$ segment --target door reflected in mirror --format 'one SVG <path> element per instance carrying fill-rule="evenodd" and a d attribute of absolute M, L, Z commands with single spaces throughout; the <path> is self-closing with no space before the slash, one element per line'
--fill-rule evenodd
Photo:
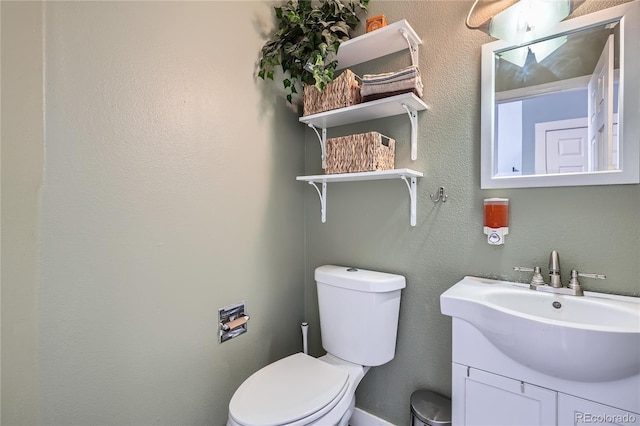
<path fill-rule="evenodd" d="M 560 23 L 544 37 L 525 45 L 513 46 L 503 41 L 493 42 L 483 46 L 482 71 L 482 188 L 588 185 L 640 182 L 640 83 L 640 1 L 631 2 Z"/>

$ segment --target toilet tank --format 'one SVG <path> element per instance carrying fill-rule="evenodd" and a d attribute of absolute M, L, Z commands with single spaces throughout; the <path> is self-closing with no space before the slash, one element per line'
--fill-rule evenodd
<path fill-rule="evenodd" d="M 315 275 L 317 286 L 322 344 L 324 349 L 329 353 L 347 361 L 364 366 L 377 366 L 394 359 L 397 333 L 401 290 L 406 287 L 405 278 L 399 275 L 333 265 L 326 265 L 316 268 Z"/>

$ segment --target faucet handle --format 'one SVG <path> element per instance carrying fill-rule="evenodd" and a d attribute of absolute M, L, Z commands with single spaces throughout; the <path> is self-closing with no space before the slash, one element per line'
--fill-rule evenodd
<path fill-rule="evenodd" d="M 587 273 L 583 273 L 573 270 L 572 271 L 572 275 L 573 277 L 573 272 L 576 272 L 577 276 L 588 278 L 596 279 L 600 279 L 602 280 L 606 279 L 606 275 L 602 274 Z"/>
<path fill-rule="evenodd" d="M 581 291 L 580 281 L 579 283 L 578 277 L 582 277 L 596 279 L 606 279 L 606 275 L 602 274 L 585 273 L 581 273 L 576 270 L 571 270 L 571 278 L 567 287 L 580 291 Z"/>
<path fill-rule="evenodd" d="M 533 272 L 532 280 L 531 281 L 530 285 L 533 286 L 545 285 L 545 284 L 541 271 L 540 267 L 537 266 L 533 268 L 525 267 L 515 266 L 514 265 L 513 270 L 517 271 L 526 272 Z"/>

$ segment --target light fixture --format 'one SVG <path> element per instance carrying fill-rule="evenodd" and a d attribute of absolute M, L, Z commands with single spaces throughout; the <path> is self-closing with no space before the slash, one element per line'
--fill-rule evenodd
<path fill-rule="evenodd" d="M 517 47 L 500 53 L 500 57 L 520 67 L 524 66 L 530 54 L 534 56 L 537 63 L 539 63 L 565 43 L 567 39 L 566 36 L 529 44 L 533 40 L 540 38 L 555 25 L 564 19 L 585 0 L 499 0 L 483 1 L 482 3 L 489 15 L 481 24 L 475 26 L 470 23 L 471 18 L 481 0 L 475 0 L 467 16 L 465 23 L 468 28 L 480 30 L 494 37 L 505 41 Z"/>
<path fill-rule="evenodd" d="M 494 14 L 477 26 L 471 25 L 470 20 L 481 0 L 475 0 L 467 16 L 465 23 L 468 28 L 480 30 L 494 37 L 508 42 L 517 46 L 527 43 L 541 36 L 552 27 L 564 19 L 585 0 L 528 0 L 510 1 L 504 0 L 482 1 L 484 5 L 494 9 L 502 7 L 502 10 Z M 503 5 L 510 3 L 507 7 Z"/>

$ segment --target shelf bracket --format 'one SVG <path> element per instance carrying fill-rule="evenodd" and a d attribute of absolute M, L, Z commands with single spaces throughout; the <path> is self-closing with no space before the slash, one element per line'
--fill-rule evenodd
<path fill-rule="evenodd" d="M 326 222 L 326 199 L 327 183 L 323 181 L 322 184 L 322 190 L 319 189 L 316 182 L 312 181 L 309 181 L 309 184 L 313 186 L 317 192 L 319 196 L 321 205 L 321 222 L 324 223 Z"/>
<path fill-rule="evenodd" d="M 409 117 L 411 125 L 411 159 L 415 161 L 417 158 L 417 150 L 418 128 L 418 115 L 417 111 L 406 104 L 403 103 L 402 106 L 406 111 Z"/>
<path fill-rule="evenodd" d="M 317 136 L 319 140 L 321 148 L 321 153 L 322 167 L 323 171 L 326 167 L 326 128 L 321 128 L 322 135 L 319 133 L 317 128 L 311 123 L 309 123 L 308 126 L 313 129 Z"/>
<path fill-rule="evenodd" d="M 412 64 L 413 66 L 417 66 L 418 64 L 419 51 L 418 48 L 418 43 L 412 39 L 410 37 L 407 31 L 403 27 L 399 30 L 402 35 L 407 43 L 410 52 Z"/>
<path fill-rule="evenodd" d="M 410 201 L 410 226 L 416 226 L 417 220 L 416 209 L 417 211 L 417 178 L 412 176 L 409 180 L 406 176 L 402 175 L 401 178 L 405 183 L 409 191 Z"/>

